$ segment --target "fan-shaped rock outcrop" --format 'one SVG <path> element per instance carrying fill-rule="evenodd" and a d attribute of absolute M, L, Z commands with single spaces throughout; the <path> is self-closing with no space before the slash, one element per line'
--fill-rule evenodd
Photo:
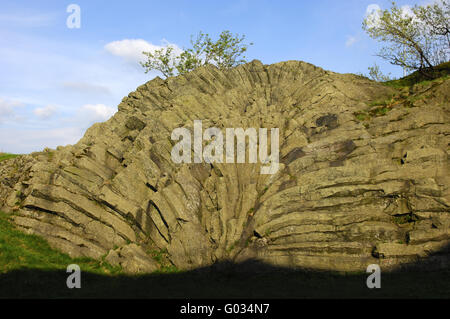
<path fill-rule="evenodd" d="M 187 269 L 210 265 L 218 261 L 242 261 L 253 259 L 280 266 L 349 271 L 365 269 L 369 264 L 377 263 L 386 268 L 414 262 L 424 257 L 442 267 L 449 264 L 448 248 L 450 236 L 449 150 L 449 80 L 415 88 L 403 93 L 357 76 L 336 74 L 303 62 L 292 61 L 269 65 L 255 61 L 223 72 L 213 66 L 203 67 L 185 75 L 163 80 L 157 78 L 143 85 L 123 99 L 116 114 L 106 122 L 93 125 L 78 143 L 6 161 L 1 165 L 0 208 L 11 213 L 15 224 L 26 231 L 44 236 L 51 244 L 74 256 L 103 258 L 132 272 L 156 270 L 163 263 Z M 275 175 L 260 175 L 260 164 L 201 163 L 177 164 L 171 160 L 171 150 L 176 142 L 171 140 L 171 132 L 180 126 L 192 129 L 194 120 L 203 120 L 203 127 L 232 128 L 279 128 L 280 166 Z M 387 106 L 375 102 L 390 99 L 397 94 L 398 102 Z M 151 257 L 156 253 L 163 256 L 159 264 Z"/>

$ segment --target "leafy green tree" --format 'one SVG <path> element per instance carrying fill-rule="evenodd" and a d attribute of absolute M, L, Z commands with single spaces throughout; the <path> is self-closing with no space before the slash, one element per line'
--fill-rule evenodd
<path fill-rule="evenodd" d="M 166 77 L 173 76 L 176 68 L 176 64 L 173 55 L 174 48 L 171 46 L 167 46 L 164 48 L 160 49 L 153 52 L 141 52 L 148 57 L 146 62 L 139 62 L 145 69 L 145 74 L 152 70 L 156 70 L 162 73 Z"/>
<path fill-rule="evenodd" d="M 213 63 L 221 69 L 227 69 L 246 62 L 245 56 L 241 56 L 247 51 L 248 45 L 244 44 L 245 36 L 239 37 L 239 35 L 234 36 L 228 31 L 223 31 L 220 35 L 219 41 L 213 42 L 208 39 L 207 48 L 207 54 L 208 58 L 212 59 Z"/>
<path fill-rule="evenodd" d="M 392 7 L 386 10 L 382 10 L 373 13 L 365 18 L 363 22 L 363 28 L 371 37 L 387 44 L 381 50 L 377 55 L 394 65 L 398 65 L 409 71 L 430 69 L 439 64 L 448 61 L 450 54 L 449 25 L 450 13 L 448 0 L 439 0 L 441 1 L 432 5 L 422 6 L 416 6 L 409 12 L 403 8 L 398 7 L 395 2 L 392 2 Z"/>
<path fill-rule="evenodd" d="M 439 37 L 441 41 L 444 41 L 449 48 L 450 46 L 450 5 L 448 0 L 441 0 L 441 4 L 437 3 L 425 7 L 421 6 L 415 6 L 414 11 L 415 15 L 426 25 L 431 35 Z"/>
<path fill-rule="evenodd" d="M 218 41 L 213 41 L 209 35 L 201 32 L 200 31 L 195 40 L 191 35 L 191 47 L 183 50 L 179 55 L 174 54 L 174 48 L 169 45 L 153 52 L 142 52 L 147 57 L 147 61 L 139 63 L 145 68 L 145 73 L 154 70 L 161 72 L 166 78 L 178 74 L 184 74 L 193 70 L 203 65 L 210 64 L 216 65 L 219 69 L 227 69 L 246 62 L 244 54 L 247 50 L 249 45 L 253 45 L 253 43 L 245 44 L 245 36 L 239 36 L 237 33 L 234 37 L 230 31 L 223 31 L 220 35 Z"/>

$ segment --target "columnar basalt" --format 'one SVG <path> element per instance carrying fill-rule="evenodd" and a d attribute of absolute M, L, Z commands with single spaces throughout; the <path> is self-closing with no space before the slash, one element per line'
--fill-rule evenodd
<path fill-rule="evenodd" d="M 102 257 L 133 272 L 150 272 L 161 266 L 152 258 L 152 251 L 163 251 L 166 261 L 182 269 L 190 269 L 225 261 L 238 262 L 253 259 L 280 266 L 343 271 L 362 270 L 372 263 L 391 268 L 425 259 L 441 266 L 449 265 L 450 209 L 448 145 L 450 141 L 449 104 L 450 80 L 441 81 L 408 93 L 419 98 L 395 105 L 386 114 L 361 121 L 355 114 L 365 111 L 370 112 L 371 102 L 391 98 L 397 91 L 359 76 L 336 74 L 303 62 L 291 61 L 270 65 L 255 61 L 223 72 L 212 66 L 202 67 L 188 74 L 164 80 L 157 78 L 143 85 L 123 99 L 116 114 L 106 122 L 93 125 L 77 144 L 11 159 L 1 164 L 0 207 L 11 214 L 15 224 L 26 231 L 44 236 L 52 245 L 74 256 Z M 260 164 L 221 163 L 177 164 L 171 160 L 171 151 L 176 142 L 171 140 L 171 132 L 178 127 L 193 128 L 194 120 L 202 120 L 205 127 L 280 128 L 280 167 L 275 175 L 260 174 Z"/>

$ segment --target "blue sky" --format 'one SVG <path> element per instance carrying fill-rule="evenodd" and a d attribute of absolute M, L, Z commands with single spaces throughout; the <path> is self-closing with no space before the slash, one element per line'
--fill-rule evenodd
<path fill-rule="evenodd" d="M 181 48 L 188 46 L 191 34 L 197 34 L 200 30 L 214 37 L 224 30 L 246 35 L 248 41 L 253 43 L 247 54 L 248 60 L 258 59 L 267 64 L 290 60 L 302 60 L 332 71 L 343 73 L 365 72 L 375 61 L 385 73 L 401 76 L 402 70 L 386 63 L 374 56 L 380 45 L 368 37 L 360 27 L 369 5 L 376 4 L 382 8 L 390 8 L 390 1 L 378 0 L 306 0 L 280 1 L 268 0 L 202 1 L 195 0 L 173 1 L 132 0 L 124 1 L 77 0 L 65 1 L 58 0 L 50 1 L 1 1 L 0 22 L 0 152 L 26 153 L 60 145 L 74 144 L 81 138 L 87 128 L 95 122 L 107 120 L 116 110 L 121 99 L 138 86 L 155 77 L 157 73 L 145 74 L 138 63 L 142 49 L 151 49 L 170 43 Z M 81 28 L 69 29 L 65 23 L 69 14 L 65 10 L 72 2 L 81 8 Z M 427 3 L 426 0 L 396 1 L 401 6 Z"/>

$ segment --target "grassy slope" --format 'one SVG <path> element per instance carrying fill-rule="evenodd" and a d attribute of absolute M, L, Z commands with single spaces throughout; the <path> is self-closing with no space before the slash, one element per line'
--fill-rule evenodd
<path fill-rule="evenodd" d="M 409 87 L 419 83 L 424 84 L 440 78 L 448 78 L 450 75 L 450 62 L 446 62 L 439 65 L 435 67 L 434 71 L 427 71 L 427 77 L 418 71 L 415 72 L 407 76 L 400 79 L 384 82 L 385 85 L 397 88 Z"/>
<path fill-rule="evenodd" d="M 393 88 L 397 91 L 392 96 L 386 99 L 372 101 L 366 105 L 368 105 L 368 109 L 354 113 L 355 117 L 361 122 L 368 121 L 372 118 L 385 115 L 395 107 L 399 106 L 412 107 L 416 101 L 427 99 L 427 87 L 438 85 L 442 83 L 450 78 L 450 62 L 446 62 L 436 67 L 434 71 L 426 76 L 417 71 L 401 79 L 384 82 L 382 84 Z"/>
<path fill-rule="evenodd" d="M 67 255 L 53 249 L 49 245 L 44 239 L 38 236 L 26 234 L 14 227 L 8 219 L 8 216 L 4 213 L 0 212 L 0 273 L 5 273 L 13 270 L 24 269 L 55 270 L 65 270 L 68 265 L 73 264 L 78 264 L 83 270 L 98 274 L 112 274 L 116 273 L 120 270 L 102 262 L 87 258 L 71 258 Z"/>
<path fill-rule="evenodd" d="M 391 274 L 382 274 L 382 289 L 371 290 L 366 287 L 367 273 L 355 273 L 345 275 L 325 272 L 319 273 L 301 271 L 289 272 L 277 271 L 270 273 L 239 274 L 231 270 L 196 272 L 158 273 L 139 276 L 125 276 L 120 270 L 105 263 L 87 258 L 72 258 L 51 248 L 45 240 L 37 236 L 25 234 L 15 228 L 4 213 L 0 213 L 0 298 L 167 298 L 415 298 L 419 297 L 432 298 L 450 298 L 450 271 L 430 272 L 410 272 Z M 82 271 L 82 289 L 67 289 L 66 284 L 67 275 L 66 268 L 70 264 L 78 264 Z"/>
<path fill-rule="evenodd" d="M 8 159 L 14 158 L 18 156 L 21 156 L 16 154 L 4 153 L 0 152 L 0 162 Z"/>

